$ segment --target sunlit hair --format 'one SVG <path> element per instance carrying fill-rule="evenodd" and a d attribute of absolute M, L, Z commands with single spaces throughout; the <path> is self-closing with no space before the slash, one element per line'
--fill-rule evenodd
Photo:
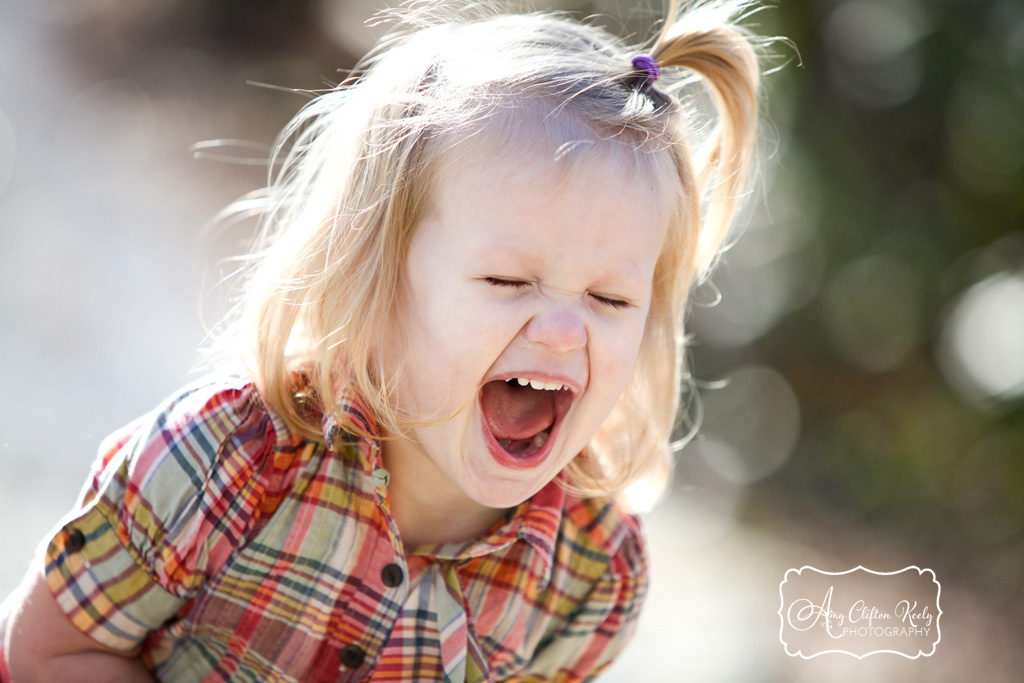
<path fill-rule="evenodd" d="M 256 204 L 262 222 L 243 296 L 224 342 L 242 358 L 270 405 L 296 430 L 311 439 L 323 440 L 317 412 L 327 410 L 358 433 L 337 407 L 339 376 L 360 396 L 386 434 L 402 434 L 415 425 L 398 412 L 392 399 L 396 378 L 384 370 L 383 344 L 403 345 L 401 317 L 404 265 L 409 242 L 443 168 L 471 150 L 496 155 L 547 154 L 553 164 L 573 164 L 600 154 L 659 187 L 672 211 L 667 240 L 656 266 L 651 307 L 637 363 L 622 397 L 589 445 L 568 467 L 568 486 L 585 495 L 616 494 L 640 479 L 663 487 L 672 465 L 671 445 L 683 383 L 684 313 L 689 293 L 714 264 L 744 193 L 757 143 L 759 69 L 755 39 L 733 21 L 750 6 L 746 2 L 704 3 L 680 11 L 674 1 L 667 22 L 653 44 L 631 47 L 604 30 L 550 14 L 504 15 L 475 3 L 470 14 L 435 3 L 415 3 L 398 16 L 400 26 L 361 63 L 350 80 L 312 100 L 284 129 L 275 149 L 271 182 Z M 630 60 L 638 52 L 650 52 L 665 71 L 655 87 L 668 98 L 644 93 Z M 675 95 L 702 84 L 715 108 L 710 119 L 699 111 L 700 97 L 686 105 Z M 252 210 L 253 200 L 235 209 Z"/>

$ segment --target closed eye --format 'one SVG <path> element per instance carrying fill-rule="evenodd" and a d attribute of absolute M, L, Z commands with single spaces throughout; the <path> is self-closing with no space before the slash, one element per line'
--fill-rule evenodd
<path fill-rule="evenodd" d="M 499 278 L 495 277 L 487 277 L 483 279 L 489 284 L 494 286 L 518 289 L 529 286 L 531 284 L 526 281 Z"/>
<path fill-rule="evenodd" d="M 594 299 L 602 304 L 618 310 L 631 308 L 634 306 L 630 302 L 592 293 L 589 295 Z"/>
<path fill-rule="evenodd" d="M 521 289 L 529 286 L 533 283 L 527 281 L 494 277 L 486 277 L 482 280 L 493 286 L 514 289 Z M 590 293 L 591 298 L 603 305 L 618 310 L 633 308 L 635 305 L 627 301 L 594 293 Z"/>

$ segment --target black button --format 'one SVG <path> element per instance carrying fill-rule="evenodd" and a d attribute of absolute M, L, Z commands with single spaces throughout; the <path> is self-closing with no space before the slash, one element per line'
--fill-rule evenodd
<path fill-rule="evenodd" d="M 381 576 L 384 585 L 390 588 L 393 588 L 401 585 L 404 579 L 404 574 L 402 568 L 397 564 L 392 563 L 387 565 L 382 569 Z"/>
<path fill-rule="evenodd" d="M 65 541 L 65 550 L 68 552 L 79 552 L 84 546 L 86 541 L 83 532 L 77 529 L 72 529 L 67 532 L 67 535 Z"/>
<path fill-rule="evenodd" d="M 365 653 L 363 649 L 356 645 L 349 645 L 341 650 L 340 655 L 341 663 L 347 668 L 357 668 L 361 666 L 365 659 Z"/>

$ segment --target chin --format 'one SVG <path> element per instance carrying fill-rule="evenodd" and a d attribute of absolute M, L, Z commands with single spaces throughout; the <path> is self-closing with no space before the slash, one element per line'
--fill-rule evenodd
<path fill-rule="evenodd" d="M 539 483 L 533 482 L 485 481 L 477 482 L 475 490 L 468 492 L 471 498 L 480 505 L 490 508 L 501 509 L 513 508 L 523 503 L 550 482 L 550 478 Z"/>

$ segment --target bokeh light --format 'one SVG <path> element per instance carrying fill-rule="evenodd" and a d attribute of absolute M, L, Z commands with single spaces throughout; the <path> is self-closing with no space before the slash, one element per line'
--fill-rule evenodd
<path fill-rule="evenodd" d="M 830 53 L 830 65 L 834 83 L 858 103 L 872 107 L 890 107 L 904 103 L 916 93 L 921 83 L 923 68 L 923 57 L 916 45 L 929 29 L 925 8 L 916 0 L 846 0 L 836 5 L 830 14 L 826 25 L 825 36 Z"/>
<path fill-rule="evenodd" d="M 800 410 L 797 397 L 789 383 L 778 371 L 766 366 L 747 366 L 733 372 L 719 389 L 702 392 L 706 417 L 703 430 L 707 437 L 699 450 L 704 459 L 719 476 L 735 485 L 745 486 L 763 479 L 778 470 L 790 456 L 800 433 Z"/>
<path fill-rule="evenodd" d="M 968 397 L 976 400 L 995 399 L 1008 400 L 1024 396 L 1024 272 L 1002 272 L 987 278 L 968 289 L 959 299 L 944 324 L 939 355 L 941 366 L 949 380 Z"/>
<path fill-rule="evenodd" d="M 813 183 L 807 183 L 798 171 L 799 159 L 793 159 L 793 166 L 773 178 L 770 219 L 762 215 L 747 227 L 723 256 L 722 264 L 715 272 L 711 282 L 696 293 L 692 325 L 702 344 L 723 348 L 743 347 L 758 339 L 774 327 L 783 315 L 810 302 L 818 290 L 822 278 L 823 256 L 816 230 L 819 200 Z"/>

